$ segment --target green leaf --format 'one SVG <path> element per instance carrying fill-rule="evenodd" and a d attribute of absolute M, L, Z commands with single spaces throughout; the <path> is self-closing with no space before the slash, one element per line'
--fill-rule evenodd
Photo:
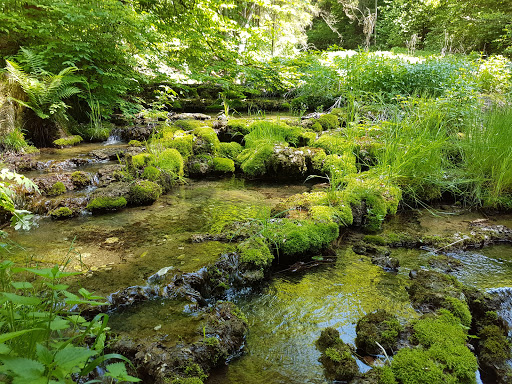
<path fill-rule="evenodd" d="M 33 285 L 29 282 L 11 282 L 11 285 L 16 289 L 32 289 L 33 287 Z"/>
<path fill-rule="evenodd" d="M 123 356 L 124 355 L 116 354 L 107 354 L 97 358 L 88 364 L 80 373 L 81 376 L 85 376 L 91 372 L 97 367 L 103 363 L 111 359 L 119 359 L 124 361 L 134 368 L 134 367 L 130 360 Z"/>
<path fill-rule="evenodd" d="M 25 305 L 36 306 L 34 305 L 38 305 L 42 302 L 39 298 L 28 296 L 22 296 L 12 293 L 5 292 L 1 292 L 2 295 L 9 301 L 15 304 Z"/>
<path fill-rule="evenodd" d="M 54 357 L 53 353 L 44 346 L 43 345 L 38 343 L 36 346 L 36 355 L 38 359 L 38 361 L 42 363 L 47 366 L 49 366 L 52 364 Z"/>
<path fill-rule="evenodd" d="M 1 345 L 0 343 L 0 355 L 3 355 L 8 354 L 12 351 L 11 350 L 7 345 L 2 343 Z"/>
<path fill-rule="evenodd" d="M 12 372 L 13 375 L 22 378 L 36 380 L 42 376 L 44 372 L 45 368 L 43 364 L 37 361 L 26 358 L 16 357 L 4 357 L 6 358 L 0 358 L 0 361 L 4 364 L 2 369 Z"/>
<path fill-rule="evenodd" d="M 59 330 L 68 329 L 70 325 L 68 320 L 59 316 L 52 320 L 50 324 L 50 329 L 56 331 L 54 330 Z"/>
<path fill-rule="evenodd" d="M 30 332 L 41 330 L 44 330 L 41 328 L 35 328 L 31 329 L 27 329 L 19 331 L 11 332 L 0 334 L 0 343 L 10 340 L 23 335 Z"/>
<path fill-rule="evenodd" d="M 83 347 L 68 346 L 61 350 L 56 353 L 54 361 L 57 366 L 62 370 L 70 372 L 75 371 L 80 368 L 84 366 L 90 358 L 98 353 L 97 351 L 88 349 Z"/>

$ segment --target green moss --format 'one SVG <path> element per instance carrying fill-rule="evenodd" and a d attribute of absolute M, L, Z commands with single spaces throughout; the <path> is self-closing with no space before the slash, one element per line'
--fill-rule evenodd
<path fill-rule="evenodd" d="M 356 159 L 354 155 L 350 153 L 346 153 L 341 155 L 332 154 L 326 156 L 322 169 L 324 173 L 328 174 L 335 178 L 339 179 L 348 174 L 353 174 L 357 172 Z"/>
<path fill-rule="evenodd" d="M 260 267 L 265 267 L 270 265 L 273 259 L 273 256 L 264 238 L 256 236 L 250 238 L 239 244 L 237 248 L 240 253 L 241 259 L 242 262 L 251 264 Z"/>
<path fill-rule="evenodd" d="M 71 180 L 74 186 L 79 187 L 77 188 L 82 188 L 90 184 L 91 182 L 89 175 L 87 173 L 80 171 L 76 171 L 71 174 Z"/>
<path fill-rule="evenodd" d="M 184 131 L 191 131 L 197 129 L 199 129 L 205 127 L 207 128 L 208 123 L 204 121 L 196 120 L 177 120 L 172 124 L 176 127 Z"/>
<path fill-rule="evenodd" d="M 479 361 L 487 366 L 492 366 L 495 364 L 502 364 L 511 358 L 511 344 L 506 335 L 501 328 L 495 325 L 487 325 L 481 329 L 477 336 L 480 338 L 479 351 L 480 349 L 479 357 Z"/>
<path fill-rule="evenodd" d="M 469 327 L 471 326 L 472 318 L 469 308 L 467 303 L 453 297 L 446 297 L 443 307 L 449 310 L 452 314 L 456 316 L 464 326 Z"/>
<path fill-rule="evenodd" d="M 467 334 L 459 319 L 446 309 L 440 309 L 438 315 L 427 316 L 416 321 L 413 326 L 414 332 L 413 337 L 413 341 L 418 343 L 424 347 L 428 348 L 435 344 L 450 345 L 465 345 Z"/>
<path fill-rule="evenodd" d="M 193 150 L 194 136 L 190 134 L 186 134 L 184 131 L 179 130 L 174 132 L 172 139 L 165 142 L 165 146 L 169 148 L 173 148 L 177 150 L 185 158 L 190 156 L 193 154 Z"/>
<path fill-rule="evenodd" d="M 321 148 L 328 154 L 337 154 L 341 155 L 345 153 L 352 153 L 354 145 L 347 141 L 345 138 L 338 134 L 324 134 L 315 141 L 311 146 Z"/>
<path fill-rule="evenodd" d="M 248 148 L 243 151 L 238 155 L 237 160 L 240 164 L 242 171 L 247 175 L 252 177 L 264 175 L 266 172 L 266 165 L 269 159 L 273 152 L 273 145 L 268 144 L 253 148 Z"/>
<path fill-rule="evenodd" d="M 141 147 L 143 146 L 142 142 L 141 142 L 137 140 L 130 140 L 128 144 L 128 146 L 137 147 Z"/>
<path fill-rule="evenodd" d="M 62 147 L 67 146 L 73 146 L 80 143 L 83 140 L 81 136 L 77 135 L 67 137 L 58 139 L 54 141 L 54 145 Z"/>
<path fill-rule="evenodd" d="M 262 233 L 277 247 L 279 252 L 285 255 L 299 255 L 308 252 L 318 252 L 327 246 L 339 236 L 339 229 L 338 225 L 332 222 L 314 222 L 306 220 L 290 220 L 284 219 L 280 221 L 271 223 Z"/>
<path fill-rule="evenodd" d="M 316 341 L 316 345 L 321 353 L 319 360 L 323 366 L 325 375 L 328 380 L 350 381 L 359 371 L 356 361 L 353 356 L 349 346 L 342 341 L 339 337 L 339 333 L 336 329 L 329 327 L 321 332 L 320 338 Z"/>
<path fill-rule="evenodd" d="M 161 173 L 161 171 L 157 168 L 153 166 L 148 166 L 146 167 L 145 167 L 143 172 L 142 174 L 142 178 L 148 180 L 152 181 L 156 181 L 160 179 Z"/>
<path fill-rule="evenodd" d="M 162 190 L 160 186 L 152 181 L 146 180 L 139 180 L 130 185 L 129 198 L 130 204 L 137 205 L 149 205 L 156 201 L 161 194 Z"/>
<path fill-rule="evenodd" d="M 49 212 L 49 214 L 52 218 L 57 219 L 63 219 L 68 218 L 73 216 L 73 211 L 68 207 L 60 207 L 56 209 Z"/>
<path fill-rule="evenodd" d="M 141 153 L 136 155 L 132 156 L 132 164 L 134 168 L 140 169 L 154 161 L 155 156 L 153 154 L 147 153 Z"/>
<path fill-rule="evenodd" d="M 243 148 L 239 143 L 235 142 L 221 142 L 219 146 L 219 155 L 230 159 L 236 159 L 238 155 L 242 152 Z"/>
<path fill-rule="evenodd" d="M 322 132 L 323 130 L 323 128 L 321 124 L 317 121 L 315 122 L 311 125 L 311 129 L 315 132 Z"/>
<path fill-rule="evenodd" d="M 198 377 L 189 377 L 185 378 L 177 378 L 173 379 L 172 384 L 202 384 L 204 383 L 202 379 Z"/>
<path fill-rule="evenodd" d="M 194 130 L 194 134 L 197 136 L 196 141 L 194 144 L 194 153 L 205 153 L 216 154 L 219 150 L 220 146 L 220 142 L 215 132 L 212 128 L 208 127 L 200 127 L 195 129 Z M 200 146 L 199 143 L 203 143 Z M 199 138 L 203 140 L 199 140 Z"/>
<path fill-rule="evenodd" d="M 245 119 L 234 119 L 230 118 L 228 121 L 226 126 L 228 129 L 236 134 L 244 135 L 244 136 L 250 132 L 249 125 L 249 120 Z"/>
<path fill-rule="evenodd" d="M 400 350 L 394 357 L 391 367 L 394 375 L 399 383 L 408 384 L 447 383 L 455 384 L 454 380 L 446 381 L 447 377 L 443 371 L 443 367 L 438 364 L 433 360 L 429 358 L 427 354 L 423 348 L 415 349 L 409 349 L 405 348 Z"/>
<path fill-rule="evenodd" d="M 118 210 L 124 208 L 127 204 L 127 200 L 123 197 L 97 197 L 90 201 L 86 208 L 87 209 L 94 212 L 111 211 Z"/>
<path fill-rule="evenodd" d="M 312 159 L 313 170 L 318 171 L 318 172 L 323 171 L 324 165 L 325 159 L 326 161 L 327 156 L 324 150 L 318 150 L 320 151 L 316 152 Z"/>
<path fill-rule="evenodd" d="M 317 122 L 321 124 L 323 130 L 332 130 L 338 128 L 339 128 L 340 124 L 337 116 L 333 114 L 327 114 L 320 116 L 317 120 Z"/>
<path fill-rule="evenodd" d="M 168 148 L 163 151 L 156 154 L 155 156 L 149 164 L 159 167 L 162 170 L 168 172 L 176 177 L 180 177 L 184 175 L 184 161 L 182 156 L 179 151 L 173 148 Z"/>
<path fill-rule="evenodd" d="M 301 133 L 300 138 L 302 142 L 302 145 L 300 146 L 309 146 L 316 140 L 317 136 L 318 135 L 314 132 L 306 131 Z"/>
<path fill-rule="evenodd" d="M 434 311 L 445 306 L 447 297 L 453 297 L 457 298 L 462 296 L 462 285 L 452 276 L 447 275 L 434 271 L 419 270 L 408 290 L 409 296 L 411 300 L 413 307 L 426 311 Z"/>
<path fill-rule="evenodd" d="M 57 196 L 65 193 L 66 192 L 66 188 L 64 184 L 62 182 L 58 181 L 59 182 L 54 183 L 51 188 L 47 191 L 47 195 L 50 196 Z"/>
<path fill-rule="evenodd" d="M 385 246 L 389 243 L 387 241 L 384 237 L 377 235 L 367 235 L 363 237 L 363 241 L 368 243 L 381 246 Z"/>
<path fill-rule="evenodd" d="M 213 166 L 215 171 L 219 172 L 228 173 L 232 173 L 235 171 L 235 167 L 234 162 L 232 159 L 218 157 L 214 157 L 216 158 L 213 158 Z"/>
<path fill-rule="evenodd" d="M 381 354 L 382 352 L 380 348 L 377 344 L 378 343 L 388 352 L 396 350 L 398 339 L 401 329 L 400 324 L 395 316 L 384 310 L 378 310 L 375 312 L 369 313 L 359 320 L 356 327 L 357 336 L 355 340 L 356 347 L 368 354 Z"/>
<path fill-rule="evenodd" d="M 378 384 L 397 384 L 397 382 L 390 366 L 384 366 L 380 367 L 376 367 L 372 369 L 376 372 L 377 372 L 378 378 Z"/>

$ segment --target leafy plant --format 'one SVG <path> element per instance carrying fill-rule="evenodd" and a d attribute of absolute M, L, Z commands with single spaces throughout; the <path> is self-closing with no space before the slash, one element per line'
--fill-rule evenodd
<path fill-rule="evenodd" d="M 28 108 L 35 112 L 38 117 L 42 119 L 55 118 L 65 118 L 65 110 L 69 107 L 63 100 L 81 92 L 74 84 L 82 81 L 81 78 L 73 75 L 78 69 L 73 66 L 67 67 L 62 70 L 56 75 L 44 70 L 41 58 L 28 49 L 20 48 L 25 59 L 29 64 L 31 73 L 27 73 L 20 65 L 13 61 L 6 60 L 6 69 L 9 75 L 10 80 L 16 82 L 21 86 L 29 101 L 24 101 L 10 97 L 11 99 Z"/>

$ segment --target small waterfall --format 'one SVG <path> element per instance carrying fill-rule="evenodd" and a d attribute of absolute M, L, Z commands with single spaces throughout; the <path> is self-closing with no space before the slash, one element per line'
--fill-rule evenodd
<path fill-rule="evenodd" d="M 122 141 L 120 136 L 113 133 L 108 137 L 108 139 L 102 144 L 105 146 L 111 145 L 118 144 Z"/>
<path fill-rule="evenodd" d="M 512 287 L 502 287 L 490 289 L 486 292 L 498 298 L 501 303 L 501 307 L 499 311 L 499 315 L 506 321 L 512 330 Z M 510 330 L 509 335 L 510 337 Z"/>

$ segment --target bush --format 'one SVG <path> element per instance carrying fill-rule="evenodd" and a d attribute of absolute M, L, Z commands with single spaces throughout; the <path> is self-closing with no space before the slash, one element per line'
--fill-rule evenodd
<path fill-rule="evenodd" d="M 129 198 L 129 203 L 136 206 L 145 205 L 149 205 L 158 199 L 162 192 L 162 188 L 157 184 L 151 181 L 147 180 L 139 180 L 130 185 Z"/>

